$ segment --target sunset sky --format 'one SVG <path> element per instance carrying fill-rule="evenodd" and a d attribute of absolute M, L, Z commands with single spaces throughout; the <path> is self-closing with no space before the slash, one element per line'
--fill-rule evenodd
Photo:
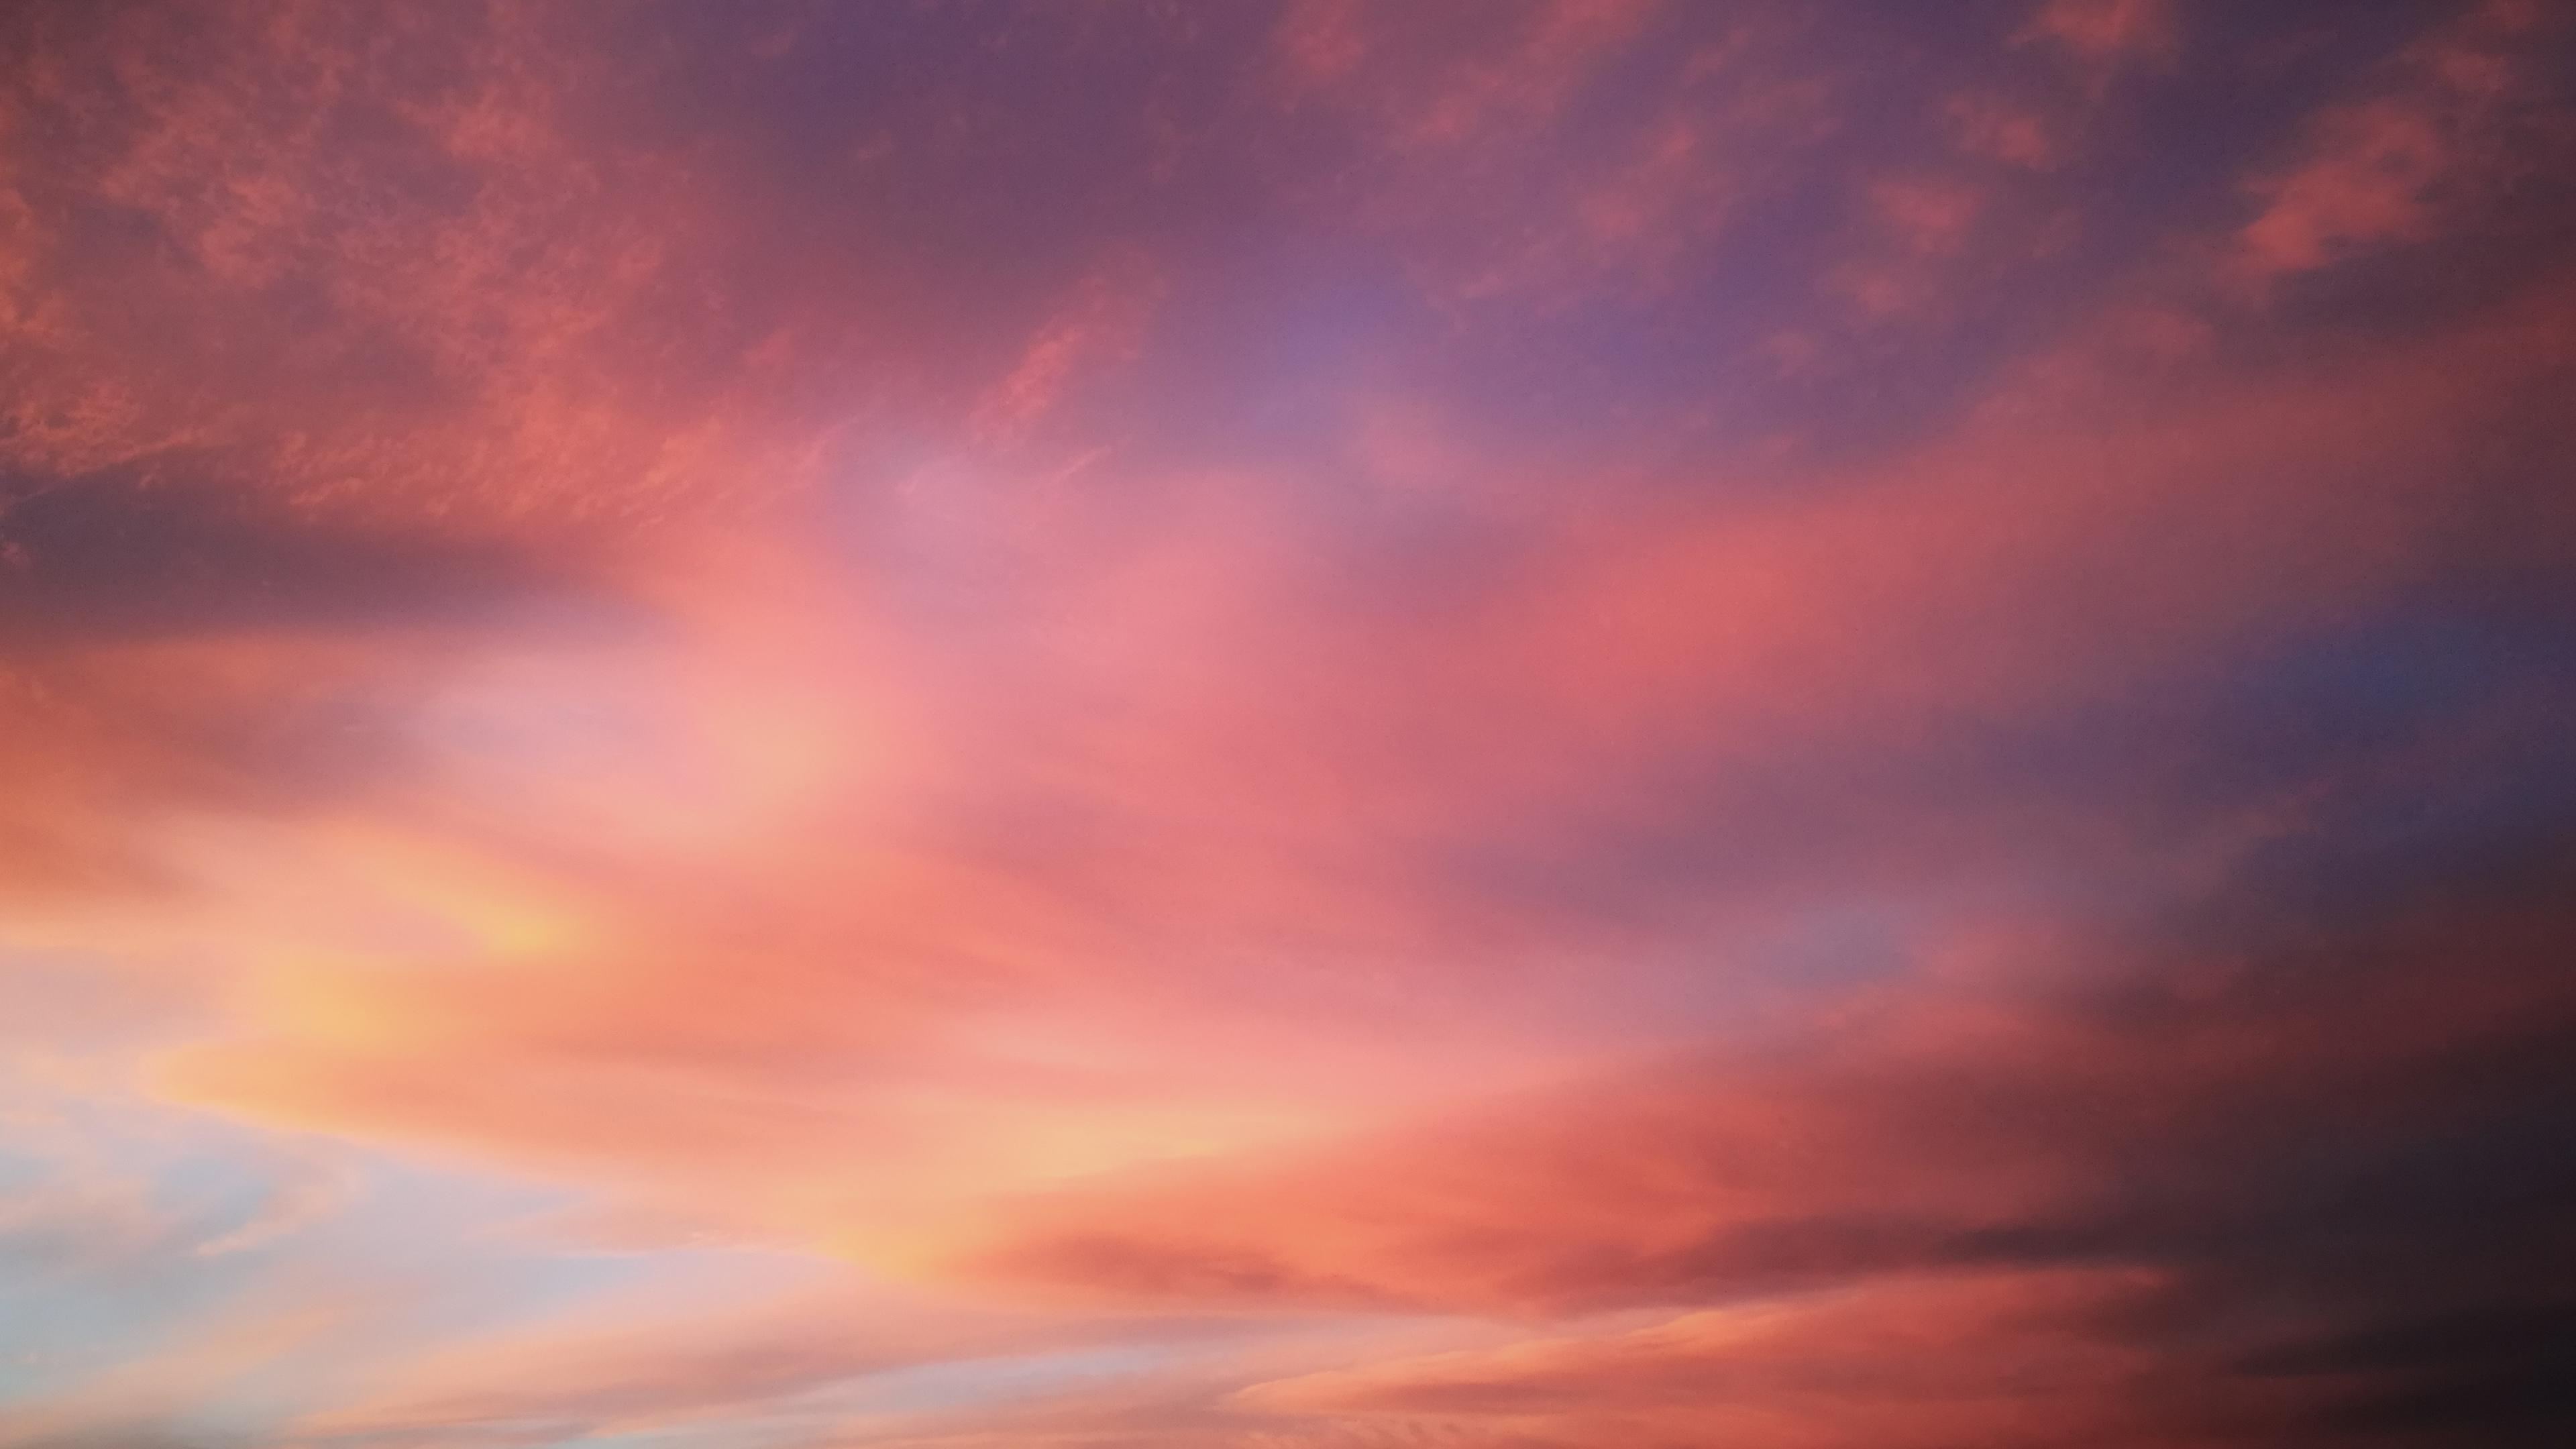
<path fill-rule="evenodd" d="M 708 3 L 703 0 L 23 0 L 0 7 L 0 1449 L 2443 1449 L 2576 1444 L 2576 178 L 2576 5 L 2200 0 Z"/>

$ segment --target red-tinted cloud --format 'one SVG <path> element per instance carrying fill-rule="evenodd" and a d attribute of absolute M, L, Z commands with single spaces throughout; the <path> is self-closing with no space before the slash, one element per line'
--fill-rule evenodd
<path fill-rule="evenodd" d="M 2479 6 L 2412 44 L 2389 62 L 2383 79 L 2360 97 L 2327 109 L 2310 122 L 2301 155 L 2254 185 L 2262 207 L 2239 235 L 2238 265 L 2257 280 L 2296 274 L 2385 247 L 2424 242 L 2444 230 L 2480 223 L 2504 194 L 2553 164 L 2576 140 L 2559 108 L 2546 104 L 2561 88 L 2566 26 L 2543 7 L 2501 0 Z"/>
<path fill-rule="evenodd" d="M 35 1391 L 0 1373 L 0 1439 L 517 1445 L 649 1433 L 680 1443 L 1681 1445 L 2547 1443 L 2568 1415 L 2545 1370 L 2565 1337 L 2566 893 L 2567 418 L 2576 293 L 2538 177 L 2567 135 L 2558 27 L 2507 5 L 2379 24 L 2061 3 L 1967 18 L 1579 4 L 1165 12 L 483 7 L 400 16 L 35 6 L 10 19 L 0 129 L 0 1173 L 0 1295 L 83 1329 Z"/>

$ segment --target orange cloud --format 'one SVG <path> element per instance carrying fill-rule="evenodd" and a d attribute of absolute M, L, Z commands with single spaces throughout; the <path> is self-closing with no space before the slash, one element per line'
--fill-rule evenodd
<path fill-rule="evenodd" d="M 1474 607 L 1358 621 L 1274 608 L 1299 577 L 1258 516 L 1195 529 L 1189 557 L 1102 549 L 1083 561 L 1030 554 L 1061 622 L 1003 687 L 1088 703 L 994 753 L 956 725 L 987 696 L 946 693 L 896 652 L 858 614 L 782 603 L 645 674 L 644 711 L 684 719 L 690 693 L 724 680 L 701 734 L 515 787 L 570 802 L 651 794 L 651 781 L 702 778 L 693 845 L 564 853 L 478 819 L 362 830 L 324 845 L 356 899 L 401 898 L 429 850 L 458 851 L 558 925 L 434 966 L 370 947 L 267 967 L 241 999 L 242 1035 L 177 1055 L 168 1082 L 181 1098 L 299 1127 L 412 1138 L 621 1183 L 757 1229 L 910 1263 L 912 1233 L 974 1204 L 1084 1175 L 1316 1142 L 1476 1092 L 1564 1072 L 1597 1049 L 1561 1022 L 1598 929 L 1447 884 L 1441 866 L 1455 843 L 1652 810 L 1603 776 L 1691 752 L 1756 770 L 1801 744 L 1867 749 L 1959 730 L 1996 711 L 2051 714 L 2122 696 L 2266 630 L 2299 630 L 2445 564 L 2423 551 L 2448 498 L 2441 452 L 2561 354 L 2563 302 L 2545 301 L 2404 358 L 2249 388 L 2185 412 L 2104 413 L 2052 438 L 1997 398 L 1994 416 L 1896 470 L 1804 500 L 1570 532 Z M 1460 1006 L 1441 973 L 1497 950 L 1527 962 L 1524 987 Z M 1034 817 L 1068 844 L 1033 855 L 1013 837 Z M 727 1165 L 721 1193 L 698 1192 L 708 1162 Z M 1850 854 L 1809 869 L 1869 870 Z M 1002 810 L 992 836 L 963 826 Z"/>
<path fill-rule="evenodd" d="M 2155 958 L 2110 965 L 2069 940 L 2039 941 L 2017 966 L 1898 989 L 1841 1013 L 1825 1047 L 1715 1052 L 1702 1061 L 1493 1106 L 1482 1113 L 1287 1161 L 1276 1154 L 1027 1197 L 959 1236 L 960 1261 L 995 1278 L 1100 1301 L 1378 1307 L 1541 1314 L 1758 1298 L 1813 1284 L 1863 1284 L 1928 1269 L 2106 1263 L 2165 1267 L 2178 1275 L 2176 1313 L 2188 1318 L 2271 1273 L 2302 1303 L 2298 1276 L 2407 1226 L 2405 1208 L 2366 1190 L 2345 1217 L 2278 1196 L 2301 1171 L 2282 1152 L 2340 1157 L 2386 1126 L 2367 1106 L 2438 1095 L 2457 1052 L 2523 1064 L 2565 1017 L 2546 963 L 2561 911 L 2539 882 L 2411 902 L 2337 940 L 2286 940 L 2275 959 L 2207 964 Z M 2456 994 L 2420 969 L 2458 951 L 2478 954 L 2476 989 Z M 2462 1091 L 2492 1111 L 2512 1099 L 2507 1073 Z M 2262 1339 L 2311 1331 L 2304 1322 L 2245 1326 Z M 2313 956 L 2345 966 L 2330 982 L 2304 977 Z M 2412 1298 L 2402 1279 L 2370 1290 Z M 1967 979 L 1994 983 L 1968 1005 Z M 2514 1233 L 2556 1231 L 2527 1216 Z"/>
<path fill-rule="evenodd" d="M 1809 1297 L 1701 1312 L 1644 1328 L 1387 1361 L 1252 1386 L 1236 1398 L 1244 1409 L 1326 1422 L 1378 1424 L 1425 1442 L 1674 1445 L 1720 1442 L 1775 1449 L 1854 1445 L 2168 1443 L 2154 1424 L 2176 1410 L 2156 1400 L 2173 1367 L 2160 1355 L 2098 1336 L 2099 1323 L 2153 1294 L 2154 1275 L 2116 1270 L 1934 1275 Z"/>

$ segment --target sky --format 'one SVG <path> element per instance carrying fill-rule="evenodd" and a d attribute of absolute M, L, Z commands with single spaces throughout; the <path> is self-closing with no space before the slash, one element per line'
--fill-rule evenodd
<path fill-rule="evenodd" d="M 2400 1449 L 2576 1443 L 2576 289 L 2576 9 L 2543 1 L 2176 0 L 821 3 L 23 0 L 0 11 L 0 1449 Z"/>

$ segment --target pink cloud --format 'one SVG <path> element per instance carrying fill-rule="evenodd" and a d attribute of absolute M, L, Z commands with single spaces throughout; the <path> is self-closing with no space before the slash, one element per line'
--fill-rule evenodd
<path fill-rule="evenodd" d="M 2038 113 L 2023 109 L 1992 93 L 1966 92 L 1950 97 L 1943 105 L 1943 116 L 1962 151 L 2023 168 L 2046 171 L 2064 163 L 2069 145 Z"/>
<path fill-rule="evenodd" d="M 2521 1207 L 2557 1179 L 2504 1173 L 2560 1090 L 2567 1009 L 2548 774 L 2563 699 L 2513 652 L 2555 624 L 2576 530 L 2556 479 L 2576 285 L 2546 257 L 2331 325 L 2212 297 L 2209 257 L 2258 282 L 2546 221 L 2516 190 L 2560 151 L 2543 12 L 2491 6 L 2433 31 L 2298 130 L 2243 225 L 2117 239 L 2073 204 L 2131 141 L 2104 75 L 2160 86 L 2185 59 L 2167 6 L 2046 4 L 2015 48 L 1847 35 L 1797 14 L 1569 2 L 1498 11 L 1297 5 L 1283 15 L 824 13 L 738 35 L 719 12 L 162 13 L 34 24 L 0 98 L 0 1145 L 41 1182 L 0 1209 L 0 1238 L 136 1317 L 118 1355 L 0 1414 L 0 1438 L 144 1435 L 258 1401 L 297 1443 L 439 1444 L 650 1432 L 895 1445 L 2135 1445 L 2327 1423 L 2382 1333 L 2527 1307 L 2469 1232 L 2536 1263 L 2564 1246 Z M 57 1096 L 200 1152 L 157 1179 L 87 1150 Z M 2250 140 L 2196 166 L 2192 205 L 2233 196 Z M 578 1302 L 581 1283 L 707 1276 Z M 441 1279 L 511 1278 L 469 1312 Z"/>
<path fill-rule="evenodd" d="M 1871 185 L 1866 194 L 1881 220 L 1910 248 L 1919 252 L 1940 253 L 1958 250 L 1983 207 L 1984 199 L 1976 189 L 1962 184 L 1926 177 L 1887 177 Z"/>
<path fill-rule="evenodd" d="M 2096 1336 L 2095 1324 L 2152 1296 L 2155 1275 L 2121 1270 L 1942 1274 L 1894 1280 L 1867 1288 L 1705 1311 L 1647 1327 L 1387 1361 L 1252 1386 L 1236 1400 L 1245 1409 L 1341 1424 L 1378 1424 L 1437 1443 L 1445 1433 L 1467 1443 L 1686 1445 L 1718 1441 L 1770 1449 L 1841 1446 L 2046 1445 L 2071 1441 L 2139 1446 L 2171 1442 L 2155 1423 L 2173 1410 L 2156 1400 L 2173 1368 L 2162 1356 Z"/>
<path fill-rule="evenodd" d="M 474 862 L 453 905 L 495 920 L 489 954 L 425 972 L 377 957 L 268 968 L 242 998 L 241 1034 L 175 1056 L 169 1086 L 183 1099 L 298 1127 L 409 1138 L 609 1182 L 737 1224 L 909 1263 L 917 1225 L 1071 1177 L 1321 1141 L 1477 1090 L 1563 1071 L 1594 1049 L 1560 1023 L 1589 949 L 1585 929 L 1437 884 L 1446 844 L 1651 804 L 1604 793 L 1604 771 L 1690 751 L 1762 765 L 1796 743 L 1875 748 L 2006 712 L 2052 714 L 2115 698 L 2261 633 L 2309 628 L 2422 575 L 2446 500 L 2443 450 L 2564 352 L 2563 301 L 2547 297 L 2408 356 L 2272 379 L 2127 415 L 2083 399 L 2054 434 L 2015 408 L 2070 406 L 2044 393 L 1994 398 L 1989 417 L 1901 464 L 1805 499 L 1616 519 L 1566 533 L 1472 605 L 1368 621 L 1279 607 L 1301 585 L 1295 544 L 1263 510 L 1202 516 L 1187 556 L 1084 537 L 1067 521 L 1027 555 L 1060 620 L 1016 686 L 1091 702 L 1004 756 L 977 755 L 949 723 L 981 696 L 944 694 L 932 676 L 838 668 L 870 635 L 788 602 L 709 629 L 695 652 L 651 666 L 651 706 L 725 679 L 700 737 L 521 788 L 616 800 L 645 780 L 707 776 L 700 848 L 564 855 L 481 824 L 394 822 L 312 844 L 339 862 L 355 899 L 398 898 L 443 854 Z M 1041 858 L 921 822 L 999 799 L 1105 822 L 1094 845 Z M 1534 972 L 1462 1010 L 1440 983 L 1515 940 Z M 1284 949 L 1308 963 L 1284 993 L 1266 966 Z M 831 742 L 865 720 L 873 741 L 844 758 Z M 1235 1275 L 1221 1253 L 1198 1268 L 1214 1291 Z M 727 1166 L 721 1193 L 699 1192 L 708 1162 Z M 1889 811 L 1890 870 L 1906 839 Z"/>
<path fill-rule="evenodd" d="M 976 411 L 979 429 L 991 435 L 1007 436 L 1030 427 L 1052 410 L 1067 391 L 1079 385 L 1083 371 L 1133 357 L 1144 322 L 1154 306 L 1157 289 L 1149 279 L 1103 272 L 1084 280 L 1075 297 L 1039 328 L 1007 375 L 986 396 Z"/>
<path fill-rule="evenodd" d="M 2533 114 L 2526 102 L 2545 84 L 2546 58 L 2561 48 L 2553 27 L 2539 11 L 2512 4 L 2489 4 L 2427 35 L 2397 55 L 2371 93 L 2329 107 L 2309 123 L 2298 160 L 2250 184 L 2262 210 L 2239 233 L 2235 265 L 2256 282 L 2318 270 L 2351 256 L 2428 240 L 2440 231 L 2475 223 L 2517 179 L 2545 167 L 2576 138 L 2561 120 Z"/>
<path fill-rule="evenodd" d="M 2081 60 L 2097 64 L 2170 57 L 2179 43 L 2179 32 L 2171 0 L 2045 0 L 2019 37 L 2021 41 L 2046 40 L 2060 45 Z"/>
<path fill-rule="evenodd" d="M 2358 938 L 2303 947 L 2358 960 L 2329 1002 L 2298 988 L 2290 961 L 2103 961 L 2066 937 L 2025 942 L 2005 970 L 1963 955 L 1970 977 L 1940 972 L 1844 1010 L 1820 1047 L 1737 1051 L 1521 1100 L 1296 1160 L 1276 1155 L 1026 1197 L 962 1238 L 968 1265 L 1000 1279 L 1115 1303 L 1290 1304 L 1538 1314 L 1758 1298 L 1813 1284 L 1859 1284 L 1944 1266 L 2099 1261 L 2195 1264 L 2279 1232 L 2264 1165 L 2293 1142 L 2316 1152 L 2374 1129 L 2366 1103 L 2412 1100 L 2461 1049 L 2514 1053 L 2526 1027 L 2566 1012 L 2546 965 L 2559 911 L 2543 901 L 2462 899 L 2422 902 Z M 2459 950 L 2479 953 L 2478 987 L 2459 993 L 2417 969 Z"/>

